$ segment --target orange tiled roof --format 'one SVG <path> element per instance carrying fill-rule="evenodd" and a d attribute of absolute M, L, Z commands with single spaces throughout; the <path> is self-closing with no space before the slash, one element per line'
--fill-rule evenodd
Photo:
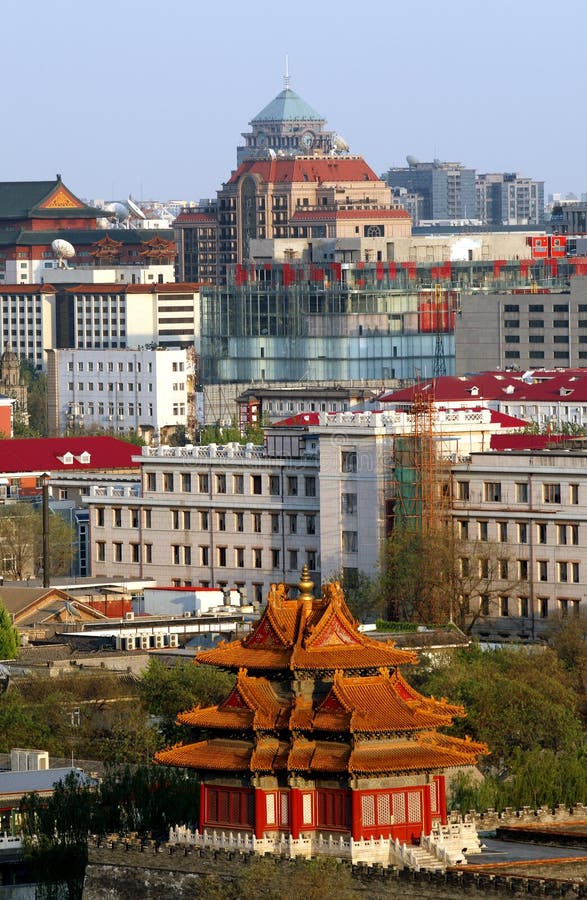
<path fill-rule="evenodd" d="M 289 750 L 289 743 L 273 738 L 264 736 L 262 739 L 258 740 L 252 754 L 250 762 L 250 769 L 255 772 L 262 771 L 269 772 L 286 769 Z"/>
<path fill-rule="evenodd" d="M 324 670 L 390 667 L 417 662 L 417 656 L 413 651 L 397 649 L 392 641 L 384 643 L 361 634 L 345 602 L 340 585 L 328 584 L 323 587 L 323 597 L 300 600 L 289 600 L 285 585 L 274 585 L 269 595 L 267 606 L 251 635 L 242 640 L 219 644 L 216 648 L 198 653 L 195 659 L 199 662 L 235 669 L 246 667 L 250 670 L 268 670 L 289 669 Z"/>
<path fill-rule="evenodd" d="M 344 772 L 348 770 L 348 763 L 351 751 L 350 745 L 345 743 L 309 740 L 303 737 L 295 738 L 289 754 L 287 766 L 289 771 L 324 772 Z"/>
<path fill-rule="evenodd" d="M 417 734 L 413 740 L 405 740 L 390 742 L 359 742 L 354 745 L 349 764 L 349 771 L 356 773 L 369 773 L 384 772 L 388 773 L 442 769 L 466 765 L 475 765 L 481 755 L 488 753 L 487 745 L 465 739 L 453 738 L 433 732 Z"/>
<path fill-rule="evenodd" d="M 209 728 L 244 729 L 270 729 L 286 727 L 290 711 L 290 704 L 280 701 L 269 681 L 264 677 L 251 678 L 244 668 L 239 671 L 236 684 L 228 696 L 221 704 L 206 708 L 196 708 L 179 714 L 177 722 L 192 726 Z"/>
<path fill-rule="evenodd" d="M 155 762 L 162 764 L 180 767 L 221 771 L 239 771 L 248 770 L 253 748 L 252 741 L 242 741 L 215 739 L 184 745 L 177 745 L 169 749 L 160 751 L 155 754 Z"/>

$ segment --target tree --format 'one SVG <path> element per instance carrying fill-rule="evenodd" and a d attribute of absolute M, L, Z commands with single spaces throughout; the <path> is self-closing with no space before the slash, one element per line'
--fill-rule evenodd
<path fill-rule="evenodd" d="M 20 644 L 20 637 L 17 628 L 13 626 L 9 613 L 0 601 L 0 660 L 5 660 L 14 659 L 17 655 Z"/>
<path fill-rule="evenodd" d="M 379 592 L 377 582 L 362 571 L 352 572 L 344 571 L 327 579 L 328 583 L 338 582 L 342 586 L 347 604 L 353 615 L 361 622 L 376 618 L 385 609 L 385 600 Z"/>
<path fill-rule="evenodd" d="M 15 436 L 26 437 L 47 436 L 48 431 L 47 380 L 46 375 L 35 368 L 33 363 L 26 357 L 20 358 L 21 375 L 27 386 L 27 402 L 29 422 L 27 426 L 18 416 L 15 422 Z"/>
<path fill-rule="evenodd" d="M 477 616 L 485 614 L 484 609 L 499 592 L 506 593 L 518 585 L 518 581 L 509 577 L 512 571 L 511 552 L 502 544 L 486 541 L 459 540 L 455 537 L 452 522 L 427 531 L 403 525 L 395 528 L 385 544 L 382 555 L 382 570 L 378 585 L 378 591 L 387 606 L 387 617 L 392 620 L 437 623 L 451 620 L 465 630 L 470 630 Z M 471 611 L 472 598 L 477 598 L 475 611 Z"/>
<path fill-rule="evenodd" d="M 43 525 L 42 510 L 28 502 L 22 502 L 0 508 L 0 553 L 3 561 L 2 570 L 16 580 L 21 580 L 37 573 L 41 570 L 43 562 Z M 49 513 L 49 567 L 51 576 L 69 572 L 74 550 L 74 529 L 57 513 Z"/>

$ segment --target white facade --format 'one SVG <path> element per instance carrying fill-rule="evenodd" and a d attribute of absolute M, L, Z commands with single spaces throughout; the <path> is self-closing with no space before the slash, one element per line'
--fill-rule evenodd
<path fill-rule="evenodd" d="M 150 350 L 142 349 L 76 350 L 48 350 L 48 399 L 51 433 L 62 434 L 69 430 L 99 428 L 111 430 L 117 433 L 136 432 L 146 437 L 179 426 L 187 426 L 189 417 L 193 415 L 193 396 L 194 356 L 184 349 Z"/>

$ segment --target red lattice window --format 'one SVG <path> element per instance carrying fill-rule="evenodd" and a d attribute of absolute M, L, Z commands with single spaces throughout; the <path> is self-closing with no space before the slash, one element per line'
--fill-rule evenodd
<path fill-rule="evenodd" d="M 350 791 L 331 789 L 319 789 L 317 792 L 317 827 L 327 829 L 350 830 L 351 824 L 351 800 Z"/>
<path fill-rule="evenodd" d="M 206 787 L 205 798 L 206 806 L 205 825 L 211 825 L 254 828 L 254 791 L 250 789 Z"/>

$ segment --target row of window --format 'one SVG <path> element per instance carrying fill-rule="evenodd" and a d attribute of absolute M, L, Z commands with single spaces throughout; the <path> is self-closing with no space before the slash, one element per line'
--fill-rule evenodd
<path fill-rule="evenodd" d="M 198 525 L 200 531 L 210 530 L 211 516 L 215 516 L 215 527 L 217 531 L 227 531 L 230 513 L 223 511 L 212 513 L 207 510 L 196 511 L 176 509 L 171 511 L 171 529 L 176 530 L 190 530 Z M 284 523 L 282 527 L 282 513 L 269 513 L 270 533 L 275 534 L 281 533 L 283 527 L 290 534 L 304 533 L 308 535 L 316 535 L 317 516 L 312 514 L 299 515 L 295 513 L 283 514 Z M 232 514 L 234 532 L 241 533 L 245 531 L 245 523 L 249 524 L 248 519 L 250 515 L 250 525 L 246 530 L 256 533 L 263 533 L 263 520 L 268 515 L 261 512 L 247 513 L 235 510 Z M 127 518 L 122 507 L 112 507 L 112 525 L 116 528 L 128 527 L 139 528 L 139 508 L 129 508 Z M 105 507 L 97 506 L 95 510 L 96 527 L 105 527 Z M 146 508 L 143 512 L 143 527 L 152 528 L 152 511 Z M 304 530 L 301 529 L 301 522 L 304 522 Z"/>
<path fill-rule="evenodd" d="M 199 493 L 210 494 L 212 485 L 216 494 L 224 494 L 228 493 L 229 477 L 226 473 L 217 473 L 213 476 L 205 472 L 192 477 L 192 473 L 179 473 L 179 487 L 181 492 L 190 492 L 195 489 Z M 286 475 L 283 486 L 286 496 L 299 496 L 303 486 L 305 497 L 317 497 L 317 481 L 315 476 L 308 476 Z M 258 495 L 263 495 L 263 477 L 260 473 L 247 476 L 241 473 L 232 475 L 231 488 L 234 495 L 245 495 L 245 486 L 248 486 L 247 494 Z M 165 492 L 175 492 L 176 473 L 170 472 L 161 473 L 158 479 L 158 473 L 148 472 L 146 476 L 146 490 L 155 492 L 159 489 Z M 269 475 L 266 487 L 270 496 L 281 496 L 282 488 L 282 480 L 280 475 Z"/>
<path fill-rule="evenodd" d="M 497 615 L 504 617 L 517 616 L 524 618 L 529 618 L 531 614 L 529 597 L 521 596 L 514 598 L 507 596 L 500 596 L 493 600 L 487 595 L 480 595 L 479 600 L 479 612 L 481 616 L 486 617 Z M 570 613 L 578 617 L 580 613 L 580 600 L 573 598 L 558 598 L 555 602 L 558 608 L 558 612 L 561 617 L 566 617 Z M 536 612 L 539 618 L 548 618 L 551 613 L 549 599 L 545 597 L 538 597 Z"/>
<path fill-rule="evenodd" d="M 235 547 L 219 546 L 212 548 L 208 545 L 201 545 L 198 549 L 198 560 L 193 559 L 193 546 L 186 544 L 172 544 L 170 548 L 170 564 L 180 566 L 198 565 L 206 568 L 211 565 L 213 552 L 216 566 L 223 568 L 231 566 L 229 559 L 232 550 L 232 566 L 236 568 L 251 568 L 262 569 L 267 563 L 269 568 L 278 569 L 282 566 L 281 548 L 251 548 L 248 561 L 246 547 Z M 111 543 L 111 562 L 124 563 L 122 562 L 153 564 L 153 544 L 133 542 L 128 544 L 128 559 L 125 555 L 123 542 L 116 541 Z M 317 569 L 317 551 L 312 549 L 301 551 L 297 549 L 287 549 L 287 569 L 298 572 L 301 562 L 306 564 L 312 572 Z M 96 541 L 96 561 L 106 563 L 106 541 Z"/>
<path fill-rule="evenodd" d="M 518 544 L 529 544 L 530 528 L 530 522 L 518 522 L 514 523 L 502 521 L 496 523 L 496 540 L 500 543 L 507 543 L 510 538 L 510 526 L 514 526 L 516 530 L 515 538 Z M 555 523 L 556 535 L 556 543 L 560 545 L 579 545 L 580 532 L 578 523 Z M 548 543 L 549 528 L 547 523 L 535 523 L 535 543 L 544 545 Z M 468 520 L 457 520 L 457 534 L 460 540 L 466 541 L 473 538 Z M 489 540 L 489 522 L 485 520 L 477 520 L 476 540 L 484 542 Z"/>
<path fill-rule="evenodd" d="M 510 563 L 515 562 L 506 558 L 494 560 L 487 558 L 478 558 L 472 560 L 466 556 L 459 559 L 460 575 L 465 578 L 471 577 L 474 563 L 478 571 L 479 577 L 485 579 L 496 577 L 502 580 L 507 580 L 510 576 Z M 580 584 L 580 563 L 576 561 L 556 561 L 557 582 Z M 529 561 L 525 559 L 516 560 L 517 579 L 521 581 L 527 581 L 529 576 Z M 548 582 L 548 560 L 536 560 L 537 581 Z"/>
<path fill-rule="evenodd" d="M 106 383 L 101 381 L 96 383 L 90 381 L 86 383 L 82 382 L 77 382 L 77 391 L 81 392 L 85 391 L 92 392 L 96 390 L 99 392 L 135 392 L 135 387 L 134 381 L 126 383 L 121 382 L 117 383 L 111 382 Z M 183 383 L 175 383 L 172 390 L 185 390 L 185 384 Z M 73 392 L 76 388 L 76 384 L 71 381 L 68 384 L 68 391 Z M 153 393 L 153 384 L 149 381 L 146 386 L 146 392 Z M 142 383 L 136 383 L 136 392 L 142 392 L 143 388 Z"/>
<path fill-rule="evenodd" d="M 76 416 L 83 416 L 87 415 L 91 417 L 96 414 L 99 416 L 108 415 L 112 416 L 115 414 L 119 417 L 129 416 L 134 418 L 136 409 L 136 415 L 143 416 L 143 403 L 134 404 L 130 402 L 127 406 L 123 403 L 109 403 L 99 402 L 95 404 L 93 401 L 79 401 L 74 404 L 70 404 L 69 415 Z M 173 415 L 185 415 L 185 404 L 173 404 Z M 146 413 L 151 419 L 153 416 L 153 404 L 150 403 L 146 405 Z"/>
<path fill-rule="evenodd" d="M 501 482 L 488 482 L 483 482 L 483 501 L 488 502 L 501 502 L 507 498 L 509 493 L 504 490 Z M 563 493 L 561 489 L 561 483 L 550 482 L 542 484 L 542 502 L 561 504 Z M 515 482 L 514 487 L 515 503 L 528 503 L 530 499 L 529 482 Z M 469 481 L 459 480 L 457 484 L 457 500 L 471 501 L 471 490 Z M 568 484 L 568 503 L 575 505 L 579 504 L 579 484 Z"/>

